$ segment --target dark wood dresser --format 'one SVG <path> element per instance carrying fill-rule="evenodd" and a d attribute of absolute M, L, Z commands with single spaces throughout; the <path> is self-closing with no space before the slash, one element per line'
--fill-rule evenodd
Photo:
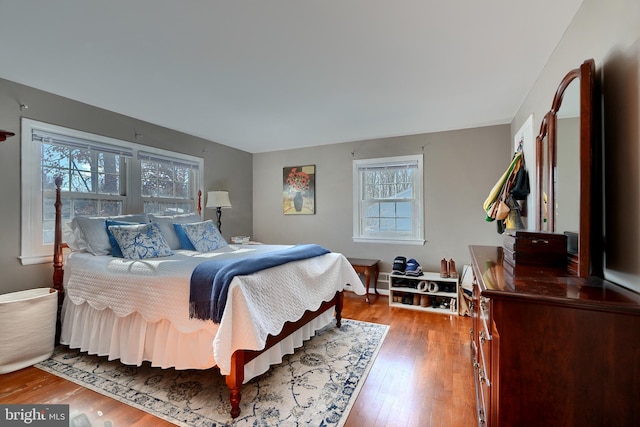
<path fill-rule="evenodd" d="M 537 426 L 640 426 L 640 294 L 595 277 L 581 278 L 566 275 L 561 271 L 547 270 L 534 267 L 522 269 L 514 277 L 503 269 L 503 248 L 490 246 L 470 246 L 474 276 L 472 307 L 472 353 L 475 375 L 479 425 L 508 427 Z"/>

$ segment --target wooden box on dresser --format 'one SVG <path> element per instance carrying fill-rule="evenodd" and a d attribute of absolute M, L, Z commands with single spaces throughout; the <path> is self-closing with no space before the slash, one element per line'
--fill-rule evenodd
<path fill-rule="evenodd" d="M 640 426 L 640 295 L 612 283 L 595 277 L 583 278 L 569 276 L 561 270 L 547 270 L 534 266 L 529 269 L 521 269 L 515 277 L 503 271 L 503 248 L 490 246 L 470 246 L 474 276 L 472 310 L 472 355 L 475 375 L 479 425 L 510 427 L 515 426 Z"/>

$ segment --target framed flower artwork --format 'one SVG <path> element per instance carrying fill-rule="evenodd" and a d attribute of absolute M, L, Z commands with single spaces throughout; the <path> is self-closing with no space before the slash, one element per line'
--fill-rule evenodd
<path fill-rule="evenodd" d="M 315 165 L 283 167 L 283 213 L 286 215 L 296 215 L 315 214 Z"/>

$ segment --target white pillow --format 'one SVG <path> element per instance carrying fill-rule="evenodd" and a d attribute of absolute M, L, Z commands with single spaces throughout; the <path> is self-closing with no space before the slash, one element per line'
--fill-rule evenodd
<path fill-rule="evenodd" d="M 148 223 L 149 219 L 147 214 L 133 214 L 131 215 L 124 215 L 108 217 L 89 217 L 77 216 L 72 220 L 71 229 L 75 231 L 76 227 L 80 232 L 80 234 L 74 243 L 77 247 L 86 247 L 86 250 L 94 255 L 111 255 L 111 246 L 106 228 L 106 218 L 131 222 Z"/>
<path fill-rule="evenodd" d="M 182 228 L 194 247 L 199 252 L 207 252 L 227 246 L 227 243 L 213 223 L 212 219 L 207 221 L 187 224 L 181 224 Z"/>
<path fill-rule="evenodd" d="M 75 217 L 72 222 L 72 229 L 74 229 L 74 224 L 80 230 L 81 236 L 79 240 L 86 246 L 86 250 L 94 255 L 111 255 L 111 247 L 106 229 L 105 217 Z"/>
<path fill-rule="evenodd" d="M 168 256 L 173 254 L 156 223 L 124 225 L 110 225 L 109 229 L 116 240 L 120 248 L 125 259 L 141 259 L 154 258 Z"/>
<path fill-rule="evenodd" d="M 180 224 L 201 222 L 202 220 L 198 214 L 194 213 L 184 214 L 168 216 L 164 216 L 149 214 L 150 221 L 158 223 L 159 227 L 169 246 L 172 250 L 181 249 L 181 246 L 173 225 L 175 223 L 180 223 Z"/>
<path fill-rule="evenodd" d="M 83 235 L 75 221 L 71 221 L 69 222 L 65 222 L 62 227 L 63 237 L 62 235 L 63 240 L 69 247 L 72 251 L 81 252 L 87 252 L 87 246 L 86 242 L 83 237 Z"/>

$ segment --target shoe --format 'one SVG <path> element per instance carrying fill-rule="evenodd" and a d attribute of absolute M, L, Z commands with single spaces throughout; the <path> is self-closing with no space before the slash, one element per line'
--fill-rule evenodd
<path fill-rule="evenodd" d="M 441 264 L 440 277 L 445 278 L 449 277 L 449 268 L 447 260 L 444 257 L 441 261 Z"/>
<path fill-rule="evenodd" d="M 405 274 L 406 267 L 407 263 L 406 258 L 402 256 L 399 256 L 394 259 L 392 270 L 392 274 Z"/>
<path fill-rule="evenodd" d="M 455 261 L 452 259 L 450 259 L 448 263 L 448 265 L 449 277 L 454 278 L 458 278 L 458 274 L 456 268 Z"/>
<path fill-rule="evenodd" d="M 418 276 L 422 275 L 422 269 L 418 262 L 414 259 L 410 259 L 407 263 L 405 271 L 406 276 Z"/>

